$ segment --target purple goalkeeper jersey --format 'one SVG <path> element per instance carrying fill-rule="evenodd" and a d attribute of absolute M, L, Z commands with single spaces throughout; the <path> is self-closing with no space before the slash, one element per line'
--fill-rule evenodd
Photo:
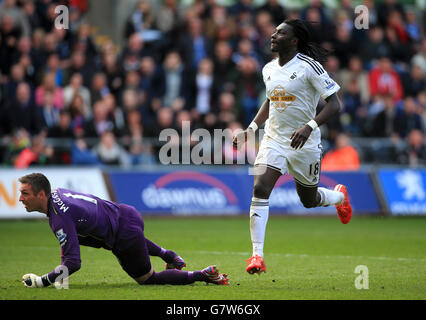
<path fill-rule="evenodd" d="M 80 244 L 97 248 L 113 249 L 115 244 L 115 239 L 118 231 L 120 214 L 120 205 L 110 201 L 104 200 L 89 194 L 85 194 L 65 189 L 59 188 L 52 191 L 48 204 L 48 211 L 49 225 L 60 243 L 61 249 L 61 264 L 67 267 L 69 276 L 81 267 L 80 250 Z M 48 276 L 49 280 L 53 283 L 59 274 L 53 270 Z"/>

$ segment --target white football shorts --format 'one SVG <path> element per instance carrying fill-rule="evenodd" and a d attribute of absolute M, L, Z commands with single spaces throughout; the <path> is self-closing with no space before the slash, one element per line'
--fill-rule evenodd
<path fill-rule="evenodd" d="M 321 144 L 313 148 L 304 148 L 296 150 L 290 147 L 284 146 L 279 143 L 275 140 L 266 135 L 265 135 L 261 142 L 254 166 L 264 165 L 280 171 L 283 175 L 287 173 L 293 176 L 294 179 L 303 186 L 314 187 L 318 185 L 320 176 L 322 151 L 323 151 Z"/>

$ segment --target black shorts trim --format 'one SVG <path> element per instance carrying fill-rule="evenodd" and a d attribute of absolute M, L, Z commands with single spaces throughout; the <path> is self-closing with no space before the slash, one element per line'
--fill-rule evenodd
<path fill-rule="evenodd" d="M 282 173 L 281 169 L 278 168 L 274 166 L 266 164 L 260 163 L 258 164 L 256 164 L 255 167 L 261 166 L 265 166 L 274 170 L 279 171 L 279 173 L 281 173 L 282 175 Z"/>
<path fill-rule="evenodd" d="M 314 185 L 309 185 L 301 182 L 295 178 L 293 177 L 295 182 L 296 182 L 304 187 L 314 188 L 319 186 L 319 183 L 318 183 Z"/>

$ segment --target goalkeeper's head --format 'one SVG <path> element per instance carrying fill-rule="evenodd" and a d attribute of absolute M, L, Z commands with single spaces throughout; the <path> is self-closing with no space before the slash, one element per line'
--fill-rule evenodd
<path fill-rule="evenodd" d="M 32 173 L 19 178 L 19 182 L 21 183 L 20 190 L 21 195 L 20 196 L 19 201 L 22 202 L 28 212 L 35 211 L 41 212 L 47 214 L 48 210 L 47 203 L 51 192 L 51 188 L 49 180 L 43 174 L 39 173 Z"/>

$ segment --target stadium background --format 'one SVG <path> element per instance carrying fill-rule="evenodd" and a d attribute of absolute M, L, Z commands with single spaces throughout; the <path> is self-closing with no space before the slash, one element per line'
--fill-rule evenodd
<path fill-rule="evenodd" d="M 162 129 L 173 128 L 183 141 L 183 122 L 188 121 L 191 132 L 201 127 L 208 130 L 245 128 L 254 116 L 264 97 L 261 69 L 272 57 L 269 47 L 269 38 L 275 26 L 288 17 L 298 17 L 309 21 L 313 39 L 332 51 L 324 68 L 342 87 L 340 94 L 344 108 L 332 121 L 321 127 L 324 151 L 321 182 L 329 188 L 338 181 L 348 183 L 356 212 L 375 214 L 426 214 L 425 174 L 426 154 L 424 134 L 426 120 L 424 3 L 420 1 L 224 1 L 33 1 L 1 0 L 0 156 L 2 167 L 0 185 L 0 216 L 12 217 L 22 210 L 17 200 L 17 177 L 22 173 L 15 170 L 35 167 L 74 169 L 57 183 L 89 192 L 108 194 L 87 186 L 107 189 L 111 199 L 130 202 L 146 213 L 203 214 L 231 214 L 248 212 L 252 181 L 247 173 L 256 149 L 247 149 L 245 165 L 236 165 L 236 155 L 229 143 L 223 142 L 221 163 L 214 165 L 188 165 L 169 167 L 160 162 L 159 150 L 165 143 L 158 140 Z M 272 213 L 334 213 L 329 209 L 306 210 L 300 205 L 291 179 L 285 175 L 279 182 L 272 199 Z M 355 7 L 360 4 L 368 6 L 368 29 L 356 29 Z M 61 12 L 54 9 L 60 4 L 67 5 L 69 17 L 68 29 L 55 28 L 55 21 Z M 164 197 L 173 200 L 162 202 L 154 196 L 149 204 L 144 202 L 142 193 L 158 195 L 161 188 Z M 93 176 L 75 168 L 93 168 Z M 137 175 L 119 173 L 120 169 Z M 182 170 L 190 175 L 172 173 Z M 102 171 L 104 179 L 95 179 Z M 365 199 L 365 189 L 372 195 Z"/>
<path fill-rule="evenodd" d="M 41 240 L 44 246 L 31 256 L 33 266 L 46 271 L 46 261 L 56 262 L 45 247 L 56 248 L 53 240 L 43 236 L 41 221 L 8 221 L 17 218 L 42 218 L 43 214 L 27 213 L 19 202 L 18 177 L 36 171 L 45 172 L 54 187 L 64 187 L 135 205 L 146 217 L 153 237 L 178 248 L 197 265 L 203 266 L 206 253 L 212 253 L 241 285 L 232 295 L 222 296 L 220 291 L 198 292 L 186 291 L 178 297 L 171 288 L 162 292 L 151 289 L 142 295 L 135 295 L 130 286 L 125 294 L 84 290 L 84 283 L 90 287 L 113 274 L 112 283 L 127 279 L 102 254 L 85 249 L 85 253 L 102 261 L 106 274 L 89 280 L 80 274 L 73 277 L 78 283 L 74 292 L 61 298 L 80 298 L 199 299 L 325 299 L 424 298 L 424 217 L 411 217 L 426 215 L 426 147 L 424 137 L 426 122 L 425 74 L 426 70 L 425 1 L 249 1 L 206 1 L 20 0 L 1 0 L 0 5 L 0 217 L 0 262 L 3 272 L 0 278 L 0 299 L 32 298 L 14 280 L 19 272 L 27 270 L 28 238 L 36 247 Z M 336 227 L 335 208 L 306 209 L 299 203 L 291 176 L 280 177 L 271 199 L 271 220 L 268 226 L 267 258 L 272 272 L 263 278 L 269 285 L 246 279 L 232 259 L 250 248 L 247 217 L 252 189 L 250 165 L 236 164 L 236 155 L 226 143 L 222 150 L 222 165 L 163 165 L 157 153 L 164 144 L 157 138 L 162 129 L 173 128 L 180 136 L 183 121 L 189 121 L 192 130 L 236 129 L 247 127 L 265 96 L 260 70 L 270 59 L 269 38 L 275 26 L 287 17 L 299 17 L 310 21 L 313 39 L 332 51 L 324 68 L 343 87 L 339 93 L 344 106 L 339 115 L 321 128 L 324 150 L 321 185 L 332 188 L 337 182 L 347 184 L 354 209 L 354 218 L 344 231 Z M 366 262 L 373 268 L 383 270 L 377 286 L 364 295 L 353 290 L 353 266 Z M 369 7 L 369 29 L 355 29 L 355 8 L 359 3 Z M 55 29 L 55 6 L 65 4 L 69 10 L 69 29 Z M 284 259 L 293 260 L 282 276 L 274 274 Z M 282 277 L 291 281 L 279 295 L 275 290 Z M 94 259 L 84 272 L 96 272 L 98 266 Z M 247 149 L 246 164 L 257 151 Z M 57 298 L 51 290 L 38 298 Z M 394 283 L 406 285 L 406 291 L 393 288 Z M 219 256 L 217 243 L 228 250 Z M 10 240 L 18 250 L 13 253 L 7 244 Z M 396 275 L 405 272 L 399 283 L 394 280 Z M 331 264 L 333 281 L 327 283 Z M 181 219 L 155 219 L 172 215 Z M 300 287 L 310 289 L 313 293 L 297 291 Z M 410 215 L 403 220 L 392 216 Z M 197 230 L 207 237 L 200 239 Z M 352 269 L 341 269 L 349 263 Z"/>

